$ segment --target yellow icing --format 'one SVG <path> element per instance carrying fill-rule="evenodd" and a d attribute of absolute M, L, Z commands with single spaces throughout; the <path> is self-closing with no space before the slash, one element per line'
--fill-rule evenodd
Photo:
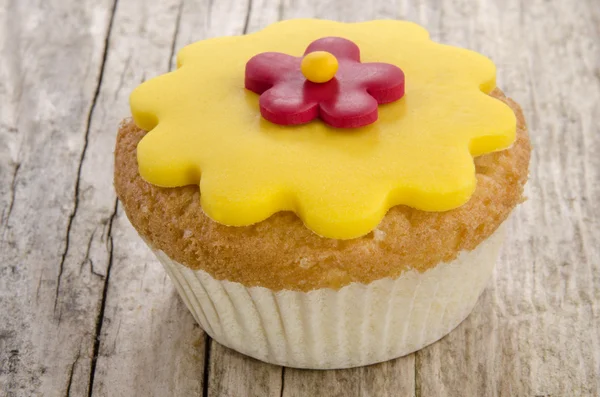
<path fill-rule="evenodd" d="M 131 94 L 131 108 L 136 125 L 150 132 L 139 143 L 137 152 L 140 175 L 148 182 L 163 187 L 173 187 L 199 183 L 203 209 L 209 217 L 223 224 L 239 227 L 256 223 L 279 211 L 294 211 L 311 230 L 324 237 L 346 239 L 366 234 L 375 228 L 390 207 L 401 204 L 428 211 L 446 211 L 460 206 L 469 200 L 476 186 L 473 157 L 509 147 L 515 139 L 516 119 L 509 107 L 488 95 L 495 87 L 495 65 L 487 58 L 474 52 L 432 42 L 426 30 L 413 23 L 394 21 L 377 21 L 349 24 L 318 20 L 292 20 L 275 24 L 257 33 L 245 36 L 220 38 L 197 42 L 182 49 L 178 55 L 178 70 L 143 83 Z M 353 40 L 360 48 L 362 62 L 384 62 L 398 65 L 406 75 L 405 97 L 393 103 L 379 106 L 379 121 L 357 130 L 336 130 L 317 120 L 301 126 L 282 126 L 270 123 L 261 117 L 258 104 L 259 95 L 244 89 L 245 62 L 258 53 L 273 51 L 300 56 L 311 42 L 324 36 L 338 36 Z"/>
<path fill-rule="evenodd" d="M 304 76 L 308 80 L 315 83 L 324 83 L 331 80 L 336 74 L 339 65 L 336 57 L 331 53 L 324 51 L 316 51 L 308 54 L 302 59 L 301 66 L 301 71 Z"/>

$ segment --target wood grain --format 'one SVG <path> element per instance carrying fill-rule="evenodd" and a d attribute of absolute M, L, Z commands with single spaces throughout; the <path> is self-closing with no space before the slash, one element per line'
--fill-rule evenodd
<path fill-rule="evenodd" d="M 0 0 L 0 337 L 0 396 L 388 396 L 600 396 L 600 105 L 600 7 L 597 0 L 451 0 L 167 0 L 155 3 L 138 0 L 64 1 Z M 112 187 L 112 154 L 117 123 L 129 114 L 127 99 L 132 89 L 142 81 L 172 69 L 177 50 L 191 42 L 210 37 L 254 32 L 279 19 L 314 17 L 347 21 L 392 18 L 413 20 L 428 28 L 435 40 L 474 49 L 491 57 L 498 66 L 498 85 L 522 105 L 529 123 L 534 146 L 527 202 L 517 209 L 509 222 L 510 236 L 489 286 L 470 317 L 446 338 L 408 357 L 369 367 L 336 371 L 284 369 L 250 359 L 212 342 L 199 328 L 178 297 L 166 274 L 139 238 L 120 209 Z"/>
<path fill-rule="evenodd" d="M 103 313 L 98 330 L 99 341 L 94 375 L 90 382 L 91 393 L 98 396 L 170 395 L 201 394 L 204 368 L 204 336 L 184 307 L 176 297 L 165 273 L 154 261 L 151 254 L 136 237 L 123 213 L 117 211 L 112 232 L 114 244 L 109 284 L 104 293 Z M 98 96 L 98 110 L 92 119 L 90 140 L 97 160 L 84 163 L 82 182 L 91 186 L 97 185 L 99 179 L 106 185 L 105 192 L 112 192 L 112 167 L 106 166 L 100 171 L 97 165 L 111 158 L 114 147 L 114 129 L 123 117 L 127 117 L 127 100 L 132 89 L 145 79 L 167 72 L 170 67 L 178 20 L 182 12 L 179 0 L 157 2 L 118 1 L 108 47 L 103 83 Z"/>
<path fill-rule="evenodd" d="M 600 271 L 600 234 L 597 203 L 599 199 L 600 164 L 594 154 L 600 151 L 597 116 L 600 109 L 600 96 L 598 74 L 600 46 L 590 38 L 598 34 L 598 24 L 593 19 L 600 7 L 583 2 L 513 1 L 479 2 L 479 7 L 463 7 L 443 1 L 439 5 L 444 41 L 476 49 L 498 61 L 498 83 L 521 104 L 528 118 L 534 150 L 529 183 L 526 194 L 530 199 L 516 210 L 510 222 L 510 235 L 492 281 L 471 316 L 444 340 L 417 353 L 417 379 L 422 395 L 434 395 L 442 390 L 449 395 L 591 396 L 600 394 L 600 319 L 598 311 L 598 275 Z M 471 24 L 460 23 L 465 16 L 467 11 Z M 501 16 L 491 20 L 490 15 Z"/>
<path fill-rule="evenodd" d="M 81 167 L 89 148 L 90 119 L 96 108 L 96 98 L 102 79 L 106 39 L 112 16 L 113 1 L 4 1 L 0 9 L 2 20 L 0 38 L 2 42 L 1 65 L 2 140 L 0 162 L 2 173 L 2 203 L 10 203 L 2 208 L 0 252 L 0 342 L 0 390 L 9 396 L 85 394 L 95 351 L 96 332 L 107 271 L 111 256 L 111 229 L 115 199 L 109 183 L 96 185 L 90 191 L 80 184 Z M 87 202 L 92 208 L 84 217 L 80 210 Z M 88 200 L 94 191 L 102 191 L 95 202 Z"/>

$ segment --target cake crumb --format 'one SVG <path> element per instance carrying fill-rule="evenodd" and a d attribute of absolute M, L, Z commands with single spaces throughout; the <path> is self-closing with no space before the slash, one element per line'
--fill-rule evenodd
<path fill-rule="evenodd" d="M 147 183 L 140 177 L 136 155 L 137 145 L 146 133 L 131 122 L 124 124 L 119 132 L 115 149 L 115 189 L 127 215 L 138 232 L 153 248 L 163 251 L 168 257 L 193 269 L 202 269 L 218 280 L 227 280 L 241 283 L 246 286 L 260 286 L 274 290 L 297 290 L 305 292 L 320 288 L 338 288 L 352 282 L 368 283 L 383 278 L 397 278 L 411 266 L 418 272 L 424 272 L 440 263 L 453 260 L 462 251 L 470 251 L 492 234 L 522 198 L 523 186 L 527 180 L 531 148 L 524 117 L 518 105 L 497 89 L 490 94 L 511 107 L 517 117 L 517 132 L 515 144 L 509 149 L 474 157 L 477 185 L 472 197 L 464 206 L 444 212 L 427 212 L 401 205 L 390 208 L 381 222 L 380 228 L 362 237 L 346 240 L 327 239 L 317 236 L 291 211 L 278 212 L 256 225 L 241 227 L 226 226 L 211 220 L 202 210 L 198 184 L 172 188 L 161 188 Z M 332 272 L 331 268 L 338 268 L 343 272 Z"/>
<path fill-rule="evenodd" d="M 309 259 L 304 257 L 305 258 L 301 258 L 299 262 L 299 266 L 304 269 L 308 269 L 312 267 L 313 264 L 310 263 Z"/>
<path fill-rule="evenodd" d="M 374 241 L 379 242 L 381 242 L 385 240 L 386 236 L 386 232 L 383 231 L 377 228 L 373 230 L 373 235 Z"/>

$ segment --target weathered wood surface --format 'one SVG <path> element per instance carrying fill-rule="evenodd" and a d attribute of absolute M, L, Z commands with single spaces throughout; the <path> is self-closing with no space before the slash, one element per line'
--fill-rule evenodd
<path fill-rule="evenodd" d="M 0 396 L 468 396 L 600 396 L 600 55 L 600 3 L 596 0 L 417 0 L 167 0 L 151 2 L 140 0 L 0 0 Z M 173 68 L 174 53 L 185 44 L 208 37 L 255 31 L 278 19 L 314 17 L 351 21 L 385 18 L 411 19 L 427 27 L 436 40 L 477 50 L 493 58 L 499 67 L 498 85 L 522 104 L 529 122 L 534 148 L 527 202 L 510 219 L 510 236 L 492 281 L 471 316 L 445 339 L 408 357 L 365 368 L 336 371 L 310 371 L 281 368 L 251 360 L 210 341 L 192 319 L 157 261 L 141 242 L 123 214 L 112 189 L 112 154 L 117 124 L 128 115 L 127 95 L 139 82 Z"/>

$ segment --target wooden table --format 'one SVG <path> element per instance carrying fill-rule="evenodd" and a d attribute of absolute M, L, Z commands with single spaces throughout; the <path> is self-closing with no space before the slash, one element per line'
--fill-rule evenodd
<path fill-rule="evenodd" d="M 533 396 L 600 396 L 600 2 L 596 0 L 171 0 L 0 0 L 0 396 Z M 253 32 L 275 21 L 299 17 L 315 17 L 351 21 L 385 18 L 409 19 L 426 26 L 436 40 L 477 50 L 491 57 L 498 66 L 498 84 L 525 108 L 534 147 L 526 202 L 518 208 L 509 221 L 510 236 L 491 282 L 471 316 L 446 338 L 410 356 L 365 368 L 334 371 L 310 371 L 282 368 L 249 359 L 212 342 L 194 322 L 165 273 L 129 223 L 112 189 L 112 156 L 118 122 L 129 114 L 128 95 L 141 81 L 173 69 L 175 52 L 188 43 L 209 37 Z"/>

